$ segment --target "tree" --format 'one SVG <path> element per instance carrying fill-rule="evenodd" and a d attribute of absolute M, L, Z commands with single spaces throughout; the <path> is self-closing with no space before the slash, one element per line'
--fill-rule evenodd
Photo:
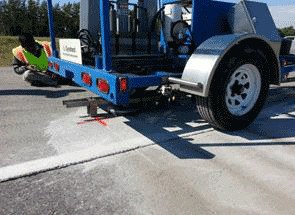
<path fill-rule="evenodd" d="M 20 21 L 19 19 L 20 26 L 22 27 L 21 32 L 21 33 L 26 32 L 28 32 L 29 26 L 29 20 L 28 13 L 27 0 L 22 0 L 21 7 L 20 5 L 21 9 L 22 17 Z"/>
<path fill-rule="evenodd" d="M 19 34 L 21 32 L 21 28 L 20 23 L 23 18 L 22 10 L 21 5 L 21 0 L 10 0 L 6 1 L 3 1 L 2 5 L 1 12 L 2 23 L 4 28 L 3 30 L 5 33 L 6 34 L 14 36 Z"/>
<path fill-rule="evenodd" d="M 45 0 L 43 0 L 40 5 L 39 10 L 39 18 L 38 16 L 39 20 L 40 34 L 39 36 L 49 36 L 49 27 L 48 18 L 47 1 Z"/>
<path fill-rule="evenodd" d="M 72 8 L 72 21 L 71 30 L 72 34 L 71 32 L 71 37 L 77 37 L 77 34 L 79 30 L 80 26 L 79 27 L 80 21 L 80 4 L 79 2 L 77 3 L 73 3 Z"/>
<path fill-rule="evenodd" d="M 286 27 L 279 29 L 279 33 L 280 33 L 282 37 L 289 36 L 294 36 L 295 34 L 295 30 L 293 26 L 289 26 L 291 27 Z"/>
<path fill-rule="evenodd" d="M 53 10 L 54 24 L 56 37 L 58 37 L 62 38 L 64 34 L 64 23 L 63 25 L 64 20 L 63 13 L 59 4 L 55 4 L 53 7 Z"/>
<path fill-rule="evenodd" d="M 2 17 L 0 20 L 0 35 L 5 35 L 5 28 L 3 20 L 4 14 L 4 7 L 6 3 L 5 1 L 1 0 L 0 3 L 0 17 Z"/>
<path fill-rule="evenodd" d="M 33 36 L 49 36 L 48 12 L 47 11 L 47 0 L 0 0 L 0 35 L 15 36 L 19 35 L 24 32 L 28 32 L 33 34 Z M 61 6 L 58 4 L 53 5 L 53 13 L 55 25 L 55 32 L 58 37 L 76 37 L 79 29 L 79 22 L 80 2 L 76 3 L 68 3 Z"/>
<path fill-rule="evenodd" d="M 37 2 L 33 0 L 28 0 L 28 8 L 27 12 L 28 26 L 28 32 L 32 34 L 34 35 L 32 36 L 36 36 L 38 31 L 38 27 L 37 27 L 39 23 L 38 22 L 37 17 L 38 17 L 37 13 L 38 11 L 37 6 L 38 8 Z"/>

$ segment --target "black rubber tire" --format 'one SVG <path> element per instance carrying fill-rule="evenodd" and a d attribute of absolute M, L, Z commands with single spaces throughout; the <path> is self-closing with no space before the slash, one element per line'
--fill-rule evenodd
<path fill-rule="evenodd" d="M 213 77 L 208 97 L 204 97 L 196 96 L 197 109 L 202 118 L 210 123 L 213 127 L 221 130 L 225 130 L 229 131 L 242 129 L 248 126 L 257 116 L 261 110 L 264 104 L 267 97 L 269 86 L 269 80 L 268 76 L 269 70 L 267 61 L 265 57 L 261 51 L 248 48 L 241 53 L 237 51 L 229 53 L 225 57 L 220 64 Z M 246 113 L 240 116 L 233 115 L 228 109 L 225 102 L 226 88 L 229 82 L 232 75 L 238 68 L 245 64 L 251 64 L 255 66 L 259 71 L 261 79 L 261 89 L 258 97 L 256 102 L 252 108 Z"/>

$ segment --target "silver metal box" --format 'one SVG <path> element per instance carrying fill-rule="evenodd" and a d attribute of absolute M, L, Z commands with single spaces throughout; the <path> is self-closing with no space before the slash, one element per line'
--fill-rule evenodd
<path fill-rule="evenodd" d="M 269 10 L 267 5 L 264 3 L 249 1 L 242 0 L 236 4 L 230 11 L 228 19 L 231 29 L 233 33 L 253 33 L 264 37 L 273 42 L 274 48 L 276 52 L 279 52 L 281 38 L 278 32 Z"/>

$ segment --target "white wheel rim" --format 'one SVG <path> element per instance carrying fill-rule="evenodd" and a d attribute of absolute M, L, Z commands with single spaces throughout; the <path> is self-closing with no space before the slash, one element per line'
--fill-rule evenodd
<path fill-rule="evenodd" d="M 225 96 L 226 105 L 230 113 L 236 116 L 241 116 L 248 113 L 254 106 L 259 96 L 261 88 L 261 77 L 259 71 L 257 67 L 251 64 L 244 64 L 237 69 L 232 75 L 227 86 Z"/>

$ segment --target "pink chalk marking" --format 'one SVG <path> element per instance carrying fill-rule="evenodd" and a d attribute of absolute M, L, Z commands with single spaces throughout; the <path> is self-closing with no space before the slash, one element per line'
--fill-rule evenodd
<path fill-rule="evenodd" d="M 100 124 L 104 126 L 108 126 L 108 124 L 103 120 L 98 117 L 95 117 L 95 118 L 83 121 L 84 122 L 79 122 L 76 124 L 86 124 L 87 122 L 91 122 L 96 121 Z M 108 119 L 107 117 L 106 119 Z"/>

